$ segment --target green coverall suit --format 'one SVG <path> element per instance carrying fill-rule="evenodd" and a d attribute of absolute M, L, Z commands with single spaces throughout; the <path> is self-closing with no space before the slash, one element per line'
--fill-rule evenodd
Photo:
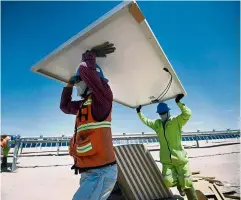
<path fill-rule="evenodd" d="M 187 122 L 191 116 L 191 111 L 184 103 L 178 102 L 177 104 L 180 109 L 182 113 L 176 117 L 169 119 L 163 126 L 161 119 L 152 120 L 148 119 L 140 112 L 138 114 L 142 122 L 146 125 L 153 129 L 157 134 L 159 139 L 160 147 L 160 159 L 163 166 L 162 172 L 164 179 L 164 181 L 167 187 L 172 187 L 178 185 L 183 190 L 190 188 L 192 188 L 192 179 L 191 172 L 189 166 L 187 154 L 183 147 L 181 143 L 182 139 L 181 132 L 182 134 L 182 128 Z"/>

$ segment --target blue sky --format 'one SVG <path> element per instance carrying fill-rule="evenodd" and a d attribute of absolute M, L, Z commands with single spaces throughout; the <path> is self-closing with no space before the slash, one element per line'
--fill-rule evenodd
<path fill-rule="evenodd" d="M 240 118 L 240 108 L 239 103 L 240 99 L 240 60 L 239 38 L 240 32 L 239 22 L 240 16 L 240 2 L 224 2 L 138 2 L 148 22 L 189 95 L 182 100 L 192 109 L 193 115 L 188 124 L 184 127 L 185 131 L 205 130 L 233 128 L 239 128 Z M 36 74 L 30 71 L 31 66 L 37 62 L 53 50 L 118 4 L 118 1 L 112 2 L 1 2 L 2 24 L 1 46 L 2 50 L 1 81 L 1 122 L 2 133 L 29 135 L 59 135 L 64 134 L 68 135 L 73 134 L 74 116 L 64 114 L 59 108 L 59 102 L 63 84 Z M 134 110 L 115 103 L 113 111 L 113 133 L 147 132 L 152 131 L 140 122 Z M 155 113 L 156 105 L 152 105 L 143 108 L 143 112 L 150 118 L 158 117 Z M 172 115 L 177 115 L 180 111 L 172 99 L 169 103 L 172 108 Z"/>

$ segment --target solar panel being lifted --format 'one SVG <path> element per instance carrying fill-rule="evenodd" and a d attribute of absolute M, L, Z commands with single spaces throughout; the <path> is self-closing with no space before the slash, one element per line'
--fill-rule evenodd
<path fill-rule="evenodd" d="M 75 73 L 76 68 L 80 63 L 82 53 L 94 46 L 108 41 L 115 44 L 116 50 L 113 54 L 108 55 L 107 58 L 97 58 L 97 63 L 102 69 L 105 75 L 108 79 L 113 92 L 115 101 L 129 107 L 135 108 L 139 105 L 146 105 L 160 101 L 165 101 L 176 97 L 176 95 L 182 93 L 186 95 L 185 91 L 175 72 L 162 49 L 136 2 L 132 1 L 124 1 L 112 10 L 69 40 L 38 63 L 32 69 L 32 71 L 46 76 L 62 82 L 67 82 Z"/>

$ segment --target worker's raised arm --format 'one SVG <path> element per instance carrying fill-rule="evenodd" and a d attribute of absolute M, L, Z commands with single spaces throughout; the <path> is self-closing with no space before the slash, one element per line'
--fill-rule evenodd
<path fill-rule="evenodd" d="M 114 52 L 116 48 L 115 48 L 113 43 L 105 42 L 101 44 L 94 47 L 89 51 L 87 51 L 83 54 L 82 59 L 84 61 L 80 66 L 79 70 L 80 76 L 82 79 L 86 84 L 88 88 L 92 90 L 93 97 L 94 95 L 93 101 L 98 101 L 99 106 L 103 108 L 103 110 L 106 110 L 106 107 L 110 107 L 112 106 L 113 96 L 111 89 L 107 82 L 105 80 L 101 79 L 97 71 L 96 70 L 96 57 L 100 57 L 103 58 L 107 57 L 107 55 L 112 53 Z"/>
<path fill-rule="evenodd" d="M 181 114 L 177 116 L 177 118 L 178 122 L 181 127 L 185 125 L 190 118 L 191 116 L 191 111 L 185 104 L 180 102 L 180 99 L 182 99 L 184 95 L 178 95 L 176 99 L 176 102 L 178 106 L 181 110 Z"/>
<path fill-rule="evenodd" d="M 80 106 L 80 101 L 72 101 L 72 97 L 73 85 L 72 85 L 68 83 L 69 84 L 65 87 L 63 89 L 61 97 L 60 108 L 65 114 L 71 114 L 76 115 Z"/>
<path fill-rule="evenodd" d="M 146 117 L 145 116 L 141 111 L 141 106 L 140 106 L 136 109 L 137 111 L 137 113 L 140 119 L 143 123 L 144 124 L 153 129 L 154 131 L 155 129 L 155 120 L 151 120 Z"/>
<path fill-rule="evenodd" d="M 83 55 L 82 58 L 83 62 L 80 64 L 79 71 L 81 79 L 84 81 L 89 89 L 92 90 L 92 93 L 95 98 L 94 99 L 98 101 L 101 104 L 105 104 L 113 101 L 113 95 L 111 90 L 108 84 L 103 80 L 101 78 L 96 70 L 96 54 L 90 51 L 86 51 Z"/>

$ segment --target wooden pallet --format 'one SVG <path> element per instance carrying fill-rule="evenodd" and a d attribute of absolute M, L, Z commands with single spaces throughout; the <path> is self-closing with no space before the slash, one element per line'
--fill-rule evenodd
<path fill-rule="evenodd" d="M 219 190 L 217 185 L 214 183 L 208 187 L 213 191 L 213 192 L 215 196 L 216 199 L 219 200 L 225 200 L 225 198 L 221 191 Z"/>

